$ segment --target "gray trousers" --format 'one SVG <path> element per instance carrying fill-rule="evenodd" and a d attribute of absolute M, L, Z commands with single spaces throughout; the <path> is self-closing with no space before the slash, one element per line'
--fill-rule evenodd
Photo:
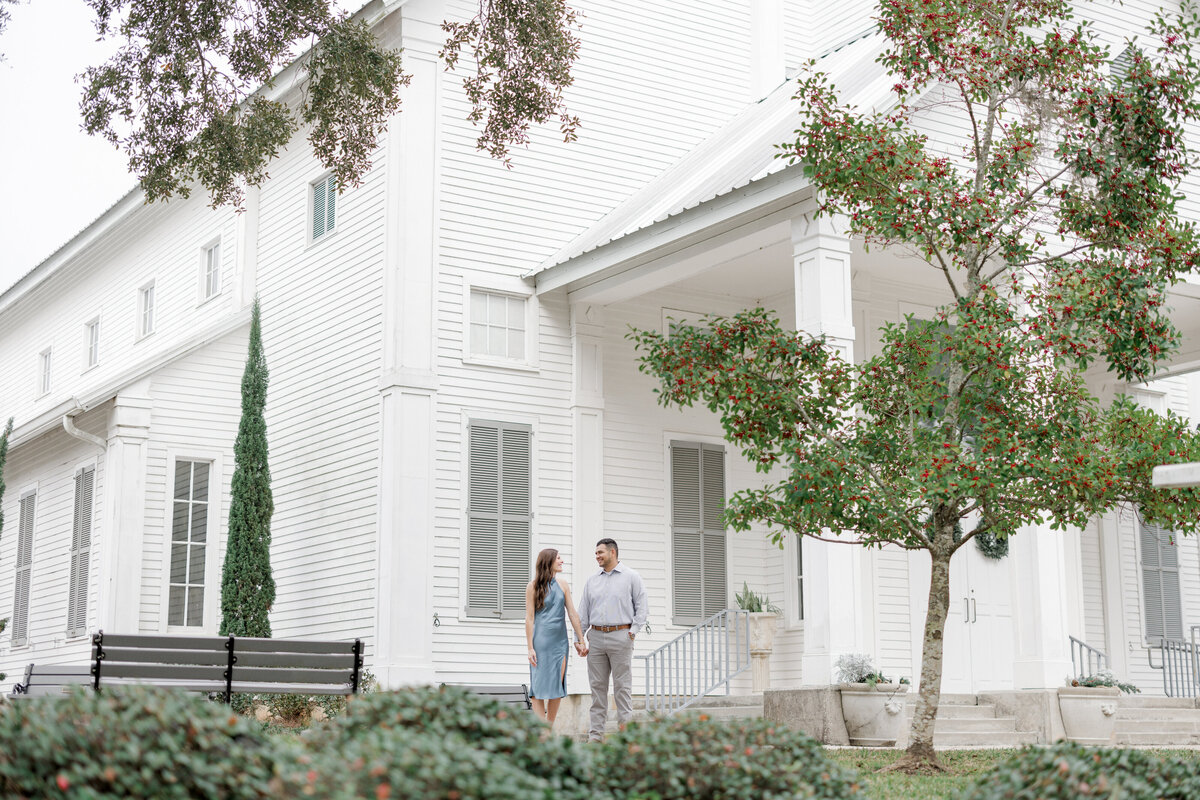
<path fill-rule="evenodd" d="M 589 740 L 598 741 L 603 739 L 607 720 L 608 706 L 608 683 L 611 675 L 618 724 L 628 723 L 632 716 L 632 657 L 634 640 L 630 638 L 628 629 L 606 632 L 590 629 L 587 634 L 589 652 L 586 659 L 592 698 L 590 710 Z"/>

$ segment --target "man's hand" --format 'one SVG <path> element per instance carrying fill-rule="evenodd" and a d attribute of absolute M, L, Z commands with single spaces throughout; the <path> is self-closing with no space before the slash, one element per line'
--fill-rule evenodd
<path fill-rule="evenodd" d="M 532 648 L 528 648 L 528 660 L 530 665 L 536 667 L 537 665 L 537 658 L 536 651 Z"/>
<path fill-rule="evenodd" d="M 631 640 L 635 640 L 636 636 L 636 634 L 631 631 L 630 630 L 629 637 Z"/>
<path fill-rule="evenodd" d="M 580 657 L 586 657 L 588 653 L 588 648 L 585 642 L 575 642 L 575 648 L 577 652 Z"/>

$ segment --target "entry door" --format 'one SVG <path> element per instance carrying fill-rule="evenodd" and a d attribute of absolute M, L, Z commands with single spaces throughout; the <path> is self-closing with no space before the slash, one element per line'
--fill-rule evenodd
<path fill-rule="evenodd" d="M 944 639 L 945 653 L 942 691 L 950 693 L 975 693 L 992 690 L 1011 689 L 1013 684 L 1013 656 L 1014 652 L 1010 556 L 997 560 L 987 558 L 979 552 L 974 542 L 969 542 L 952 557 L 950 583 L 951 598 Z"/>

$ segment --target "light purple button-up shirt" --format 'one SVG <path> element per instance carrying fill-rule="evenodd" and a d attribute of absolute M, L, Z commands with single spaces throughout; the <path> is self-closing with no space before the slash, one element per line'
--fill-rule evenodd
<path fill-rule="evenodd" d="M 619 562 L 610 573 L 600 570 L 586 581 L 579 603 L 578 610 L 582 629 L 586 632 L 591 625 L 606 626 L 629 624 L 631 633 L 635 635 L 640 632 L 647 618 L 647 597 L 642 579 L 635 571 Z"/>

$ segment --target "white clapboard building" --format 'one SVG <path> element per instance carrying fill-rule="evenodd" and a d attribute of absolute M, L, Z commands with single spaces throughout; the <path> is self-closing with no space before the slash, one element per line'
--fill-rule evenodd
<path fill-rule="evenodd" d="M 477 151 L 460 78 L 438 62 L 442 19 L 472 14 L 471 0 L 374 0 L 358 12 L 403 53 L 413 80 L 361 186 L 338 189 L 299 135 L 247 197 L 244 213 L 209 209 L 203 194 L 149 206 L 135 189 L 0 296 L 0 418 L 14 417 L 0 543 L 0 668 L 12 683 L 28 662 L 83 663 L 94 631 L 215 634 L 250 304 L 259 296 L 270 381 L 267 414 L 274 496 L 272 563 L 279 593 L 271 615 L 275 635 L 364 639 L 370 668 L 388 685 L 415 682 L 500 683 L 526 679 L 522 595 L 537 550 L 558 547 L 576 588 L 591 570 L 594 541 L 610 535 L 648 584 L 651 629 L 636 645 L 643 655 L 730 604 L 745 582 L 781 607 L 770 677 L 776 687 L 827 684 L 839 653 L 871 653 L 888 675 L 917 675 L 928 568 L 897 548 L 868 551 L 807 541 L 774 548 L 762 533 L 725 532 L 718 513 L 724 497 L 761 479 L 725 442 L 711 413 L 659 408 L 626 331 L 762 305 L 858 359 L 876 351 L 878 327 L 949 299 L 934 272 L 907 254 L 864 248 L 827 220 L 813 221 L 814 197 L 800 170 L 775 157 L 797 124 L 787 76 L 812 56 L 861 107 L 887 103 L 890 85 L 874 61 L 881 47 L 867 0 L 730 0 L 726 2 L 579 0 L 583 44 L 568 102 L 582 121 L 578 142 L 564 145 L 555 129 L 539 130 L 510 170 Z M 1118 675 L 1162 692 L 1144 647 L 1159 636 L 1186 638 L 1200 621 L 1200 546 L 1141 526 L 1128 508 L 1074 532 L 1021 531 L 1006 558 L 990 562 L 969 546 L 955 558 L 945 689 L 954 693 L 1058 686 L 1071 669 L 1070 636 L 1108 653 Z M 1114 49 L 1159 6 L 1152 0 L 1083 6 Z M 1172 375 L 1200 365 L 1200 284 L 1174 293 L 1187 338 Z M 1136 391 L 1145 403 L 1189 411 L 1188 378 L 1126 388 L 1097 375 L 1098 391 Z M 922 121 L 933 137 L 951 140 L 962 120 L 934 111 Z M 580 664 L 571 664 L 571 687 L 587 686 Z M 1181 208 L 1200 218 L 1197 191 Z M 286 72 L 278 93 L 300 91 Z"/>

